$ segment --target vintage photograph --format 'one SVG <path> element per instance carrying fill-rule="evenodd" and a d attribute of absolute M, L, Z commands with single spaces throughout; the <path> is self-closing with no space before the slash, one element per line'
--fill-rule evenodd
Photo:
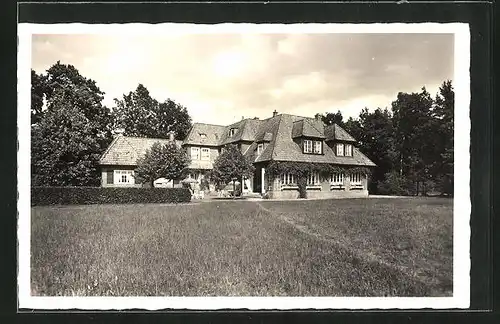
<path fill-rule="evenodd" d="M 24 170 L 29 183 L 29 294 L 33 297 L 427 297 L 454 297 L 456 216 L 454 205 L 456 183 L 455 150 L 456 35 L 451 32 L 376 32 L 367 24 L 365 32 L 318 32 L 285 28 L 281 32 L 243 31 L 228 28 L 206 33 L 202 28 L 182 32 L 146 33 L 33 32 L 30 39 L 30 83 L 29 150 L 30 170 Z"/>

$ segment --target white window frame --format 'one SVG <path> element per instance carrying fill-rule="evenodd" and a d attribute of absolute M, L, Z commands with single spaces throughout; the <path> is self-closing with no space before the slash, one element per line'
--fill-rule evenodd
<path fill-rule="evenodd" d="M 330 184 L 333 185 L 342 185 L 344 184 L 344 180 L 345 176 L 344 173 L 332 173 L 330 177 Z"/>
<path fill-rule="evenodd" d="M 210 160 L 210 149 L 208 148 L 201 148 L 201 152 L 200 157 L 201 160 L 206 160 L 204 161 Z"/>
<path fill-rule="evenodd" d="M 321 185 L 321 180 L 318 172 L 312 172 L 307 175 L 307 181 L 306 188 L 316 187 L 320 187 Z"/>
<path fill-rule="evenodd" d="M 344 156 L 344 144 L 341 143 L 337 143 L 336 146 L 336 155 L 339 156 Z"/>
<path fill-rule="evenodd" d="M 281 189 L 286 188 L 298 188 L 296 183 L 294 175 L 289 173 L 282 173 L 280 176 L 280 181 Z"/>
<path fill-rule="evenodd" d="M 303 152 L 306 153 L 312 153 L 313 151 L 313 141 L 311 140 L 306 140 L 306 138 L 303 142 Z"/>
<path fill-rule="evenodd" d="M 265 144 L 261 143 L 257 145 L 257 155 L 260 155 L 264 150 L 264 145 Z"/>
<path fill-rule="evenodd" d="M 200 133 L 199 136 L 200 134 L 200 138 L 204 139 L 208 136 L 204 133 Z"/>
<path fill-rule="evenodd" d="M 232 137 L 236 134 L 237 130 L 237 128 L 231 128 L 229 134 L 230 137 Z"/>
<path fill-rule="evenodd" d="M 116 184 L 126 185 L 127 184 L 135 184 L 134 174 L 134 170 L 114 170 L 114 179 L 113 183 Z"/>
<path fill-rule="evenodd" d="M 353 156 L 353 149 L 352 144 L 345 144 L 345 146 L 344 150 L 345 156 Z"/>
<path fill-rule="evenodd" d="M 363 187 L 362 180 L 363 180 L 363 176 L 362 173 L 356 172 L 358 173 L 352 173 L 349 175 L 349 179 L 351 187 L 356 187 L 358 188 Z"/>
<path fill-rule="evenodd" d="M 313 152 L 313 153 L 318 154 L 322 154 L 322 141 L 314 141 Z"/>
<path fill-rule="evenodd" d="M 200 158 L 200 148 L 198 147 L 191 147 L 191 160 L 199 160 Z"/>

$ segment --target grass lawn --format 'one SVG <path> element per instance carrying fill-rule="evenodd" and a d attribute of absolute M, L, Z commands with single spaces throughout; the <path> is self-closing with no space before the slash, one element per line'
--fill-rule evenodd
<path fill-rule="evenodd" d="M 41 207 L 32 207 L 31 277 L 32 295 L 173 296 L 250 296 L 450 296 L 452 292 L 452 200 L 437 198 L 410 198 L 406 199 L 359 199 L 303 201 L 222 201 L 185 205 L 112 205 Z"/>

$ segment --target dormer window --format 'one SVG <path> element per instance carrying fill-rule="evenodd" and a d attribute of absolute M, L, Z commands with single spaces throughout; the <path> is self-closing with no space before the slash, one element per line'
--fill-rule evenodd
<path fill-rule="evenodd" d="M 312 140 L 304 140 L 303 143 L 303 151 L 304 153 L 315 154 L 322 154 L 322 141 Z"/>
<path fill-rule="evenodd" d="M 313 153 L 318 154 L 322 154 L 322 142 L 320 141 L 314 141 Z"/>
<path fill-rule="evenodd" d="M 353 155 L 353 149 L 352 144 L 348 144 L 338 143 L 336 145 L 336 155 L 339 156 L 345 156 L 352 157 Z"/>
<path fill-rule="evenodd" d="M 345 156 L 351 156 L 353 155 L 352 148 L 352 144 L 345 144 Z"/>
<path fill-rule="evenodd" d="M 257 145 L 257 155 L 259 155 L 263 152 L 264 148 L 264 144 L 262 143 L 261 143 Z"/>
<path fill-rule="evenodd" d="M 204 133 L 200 133 L 199 136 L 200 134 L 200 138 L 204 139 L 208 136 Z"/>
<path fill-rule="evenodd" d="M 239 128 L 231 128 L 229 134 L 230 137 L 233 137 L 236 133 L 238 129 Z"/>
<path fill-rule="evenodd" d="M 336 144 L 336 155 L 339 156 L 344 156 L 344 144 L 340 143 L 338 144 Z"/>

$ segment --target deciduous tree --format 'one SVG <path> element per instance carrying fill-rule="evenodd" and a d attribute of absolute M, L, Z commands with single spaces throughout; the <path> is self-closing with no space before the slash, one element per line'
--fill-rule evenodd
<path fill-rule="evenodd" d="M 32 71 L 32 97 L 34 101 L 32 105 L 32 175 L 33 185 L 99 185 L 98 160 L 100 155 L 112 140 L 111 127 L 111 114 L 109 109 L 102 105 L 103 93 L 93 80 L 83 77 L 74 66 L 62 64 L 59 61 L 48 69 L 46 74 L 38 75 Z M 46 102 L 45 108 L 42 112 L 44 98 Z"/>
<path fill-rule="evenodd" d="M 163 144 L 156 142 L 146 152 L 145 156 L 139 158 L 137 162 L 138 166 L 135 171 L 135 176 L 138 182 L 149 183 L 153 188 L 153 182 L 160 178 L 165 178 L 171 180 L 175 180 L 182 176 L 189 163 L 189 158 L 184 150 L 176 145 L 175 142 Z"/>
<path fill-rule="evenodd" d="M 343 117 L 341 112 L 340 111 L 336 111 L 338 112 L 336 113 L 327 112 L 326 115 L 320 114 L 316 114 L 315 118 L 316 117 L 320 117 L 324 124 L 329 125 L 334 124 L 334 123 L 342 127 L 344 126 Z"/>
<path fill-rule="evenodd" d="M 97 165 L 102 149 L 98 139 L 95 135 L 96 131 L 89 120 L 80 110 L 63 99 L 61 94 L 56 94 L 51 99 L 51 109 L 46 111 L 38 123 L 32 127 L 32 146 L 31 150 L 32 186 L 97 186 L 100 180 Z"/>
<path fill-rule="evenodd" d="M 124 128 L 124 135 L 155 138 L 168 138 L 170 132 L 174 132 L 176 137 L 182 139 L 186 136 L 191 126 L 191 118 L 188 113 L 186 108 L 170 99 L 160 103 L 151 96 L 147 88 L 143 85 L 139 84 L 135 91 L 124 94 L 121 100 L 115 99 L 116 107 L 114 111 L 116 127 Z"/>
<path fill-rule="evenodd" d="M 215 160 L 213 169 L 211 172 L 211 179 L 216 183 L 220 185 L 224 185 L 229 183 L 235 179 L 241 180 L 244 177 L 249 177 L 253 174 L 254 168 L 252 164 L 241 152 L 236 145 L 231 144 L 226 146 L 220 155 Z"/>

